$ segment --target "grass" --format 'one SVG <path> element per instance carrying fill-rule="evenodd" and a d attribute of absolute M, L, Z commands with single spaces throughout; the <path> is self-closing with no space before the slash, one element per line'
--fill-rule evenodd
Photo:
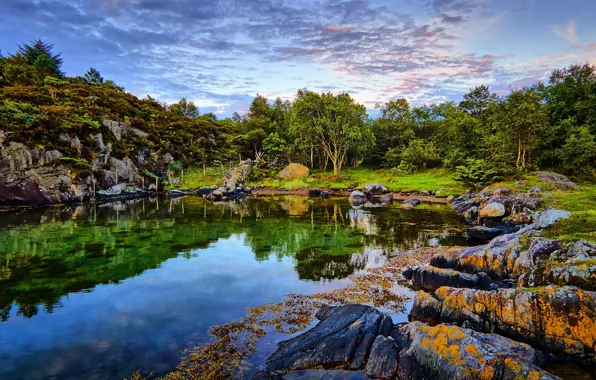
<path fill-rule="evenodd" d="M 509 181 L 501 182 L 491 185 L 491 188 L 504 186 L 509 187 L 517 191 L 525 191 L 532 186 L 539 186 L 544 189 L 546 194 L 553 194 L 547 198 L 544 207 L 549 206 L 571 212 L 572 216 L 570 219 L 558 222 L 556 225 L 544 232 L 544 237 L 566 241 L 574 241 L 580 239 L 596 242 L 596 183 L 592 182 L 582 182 L 578 181 L 577 184 L 581 186 L 581 190 L 571 190 L 549 189 L 549 185 L 539 180 L 534 174 L 529 174 L 522 177 L 520 181 Z M 515 186 L 516 183 L 521 186 Z"/>
<path fill-rule="evenodd" d="M 441 191 L 441 196 L 461 194 L 466 190 L 463 184 L 454 180 L 452 171 L 442 169 L 437 169 L 406 175 L 396 175 L 391 169 L 375 169 L 366 167 L 358 168 L 345 168 L 339 175 L 335 175 L 331 172 L 316 170 L 311 171 L 311 175 L 307 178 L 286 180 L 273 177 L 266 178 L 256 181 L 251 181 L 249 185 L 255 187 L 266 187 L 292 190 L 308 188 L 327 188 L 341 190 L 341 189 L 360 188 L 368 183 L 382 183 L 391 191 L 400 192 Z"/>

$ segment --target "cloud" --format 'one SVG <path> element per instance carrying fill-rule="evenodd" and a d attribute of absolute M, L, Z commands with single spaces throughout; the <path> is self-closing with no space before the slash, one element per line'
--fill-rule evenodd
<path fill-rule="evenodd" d="M 578 40 L 577 31 L 577 26 L 575 21 L 570 21 L 566 24 L 562 25 L 556 25 L 552 27 L 555 34 L 564 39 L 575 44 Z"/>

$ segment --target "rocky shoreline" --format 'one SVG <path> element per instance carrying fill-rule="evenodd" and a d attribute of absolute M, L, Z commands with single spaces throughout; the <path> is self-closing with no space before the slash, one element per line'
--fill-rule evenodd
<path fill-rule="evenodd" d="M 330 378 L 335 379 L 420 379 L 425 378 L 476 379 L 552 379 L 559 378 L 540 368 L 549 360 L 570 360 L 596 367 L 596 244 L 581 240 L 571 243 L 542 238 L 542 230 L 570 216 L 568 212 L 548 208 L 540 212 L 535 211 L 543 201 L 542 192 L 535 189 L 522 194 L 513 194 L 507 188 L 478 194 L 468 193 L 451 201 L 452 207 L 472 224 L 489 228 L 501 228 L 500 233 L 486 244 L 470 247 L 441 248 L 426 266 L 406 269 L 403 274 L 418 291 L 408 317 L 409 323 L 393 324 L 388 316 L 369 306 L 349 305 L 318 310 L 316 316 L 320 321 L 315 327 L 292 339 L 280 343 L 277 351 L 268 358 L 266 370 L 255 374 L 254 379 Z"/>

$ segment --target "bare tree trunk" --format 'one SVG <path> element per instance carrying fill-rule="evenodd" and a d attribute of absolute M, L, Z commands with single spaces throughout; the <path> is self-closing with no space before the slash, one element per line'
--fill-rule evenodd
<path fill-rule="evenodd" d="M 516 168 L 519 168 L 519 164 L 521 157 L 521 139 L 518 139 L 518 148 L 516 164 Z"/>
<path fill-rule="evenodd" d="M 203 162 L 203 178 L 207 177 L 206 176 L 206 165 L 204 161 Z"/>

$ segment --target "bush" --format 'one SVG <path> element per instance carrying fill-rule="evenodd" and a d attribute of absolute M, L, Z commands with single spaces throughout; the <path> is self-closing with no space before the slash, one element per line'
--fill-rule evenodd
<path fill-rule="evenodd" d="M 457 166 L 456 171 L 455 180 L 463 182 L 468 185 L 473 187 L 475 190 L 481 188 L 499 179 L 500 177 L 500 171 L 485 160 L 479 159 L 468 159 L 465 165 Z"/>
<path fill-rule="evenodd" d="M 434 143 L 419 139 L 415 139 L 410 142 L 408 146 L 401 155 L 401 161 L 397 169 L 399 174 L 408 174 L 414 172 L 437 167 L 440 165 L 441 161 L 436 149 Z"/>
<path fill-rule="evenodd" d="M 401 159 L 402 151 L 400 147 L 396 147 L 388 150 L 385 155 L 384 154 L 383 161 L 384 161 L 383 166 L 390 168 L 399 166 Z"/>
<path fill-rule="evenodd" d="M 560 149 L 560 155 L 563 168 L 569 172 L 575 172 L 579 174 L 590 174 L 594 167 L 596 159 L 596 144 L 592 135 L 587 126 L 577 128 L 566 140 L 565 143 Z"/>

